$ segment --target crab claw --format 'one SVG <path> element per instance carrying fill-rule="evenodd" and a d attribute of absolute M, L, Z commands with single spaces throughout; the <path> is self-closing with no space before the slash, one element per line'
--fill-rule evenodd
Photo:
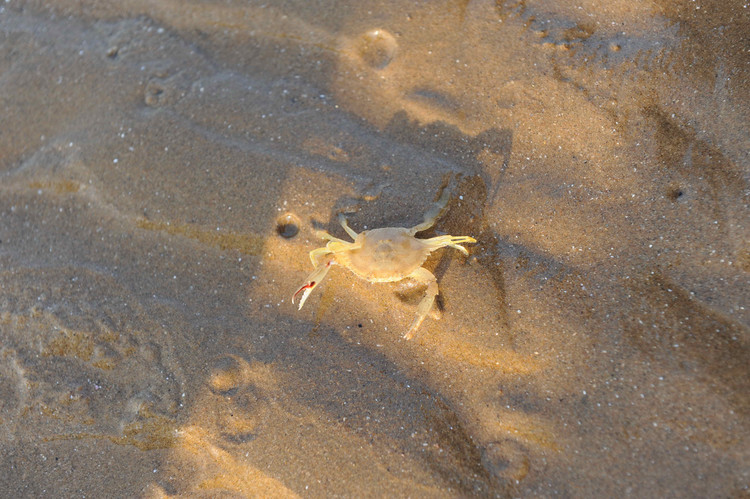
<path fill-rule="evenodd" d="M 294 294 L 292 298 L 292 302 L 294 305 L 295 300 L 298 295 L 304 291 L 301 299 L 299 303 L 298 310 L 301 309 L 307 298 L 317 284 L 318 283 L 314 281 L 312 281 L 307 283 L 298 289 Z"/>
<path fill-rule="evenodd" d="M 306 300 L 313 290 L 320 282 L 324 278 L 333 262 L 333 258 L 331 257 L 320 263 L 308 277 L 305 284 L 300 287 L 294 294 L 292 298 L 292 304 L 301 292 L 302 296 L 299 303 L 298 309 L 301 309 Z"/>

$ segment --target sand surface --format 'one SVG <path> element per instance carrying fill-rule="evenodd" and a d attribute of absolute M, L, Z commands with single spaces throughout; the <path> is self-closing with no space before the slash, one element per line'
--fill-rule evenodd
<path fill-rule="evenodd" d="M 0 491 L 2 497 L 508 497 L 747 497 L 750 480 L 750 8 L 746 0 L 613 0 L 384 1 L 348 2 L 294 0 L 274 2 L 143 0 L 113 2 L 5 0 L 0 6 Z M 346 212 L 353 230 L 417 225 L 443 188 L 452 192 L 447 212 L 424 237 L 447 234 L 475 236 L 468 258 L 450 247 L 434 253 L 424 265 L 437 276 L 441 291 L 436 308 L 411 342 L 401 338 L 414 316 L 422 289 L 396 284 L 372 284 L 336 266 L 299 312 L 289 301 L 312 268 L 307 252 L 323 245 L 318 228 L 345 238 L 336 216 Z"/>

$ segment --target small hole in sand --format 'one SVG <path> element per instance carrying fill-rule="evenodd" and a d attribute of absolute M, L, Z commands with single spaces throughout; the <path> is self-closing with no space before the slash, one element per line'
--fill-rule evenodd
<path fill-rule="evenodd" d="M 677 188 L 673 188 L 668 191 L 667 196 L 672 202 L 675 202 L 679 200 L 684 196 L 685 192 L 682 188 L 676 187 Z"/>
<path fill-rule="evenodd" d="M 277 218 L 277 225 L 276 229 L 279 235 L 285 238 L 291 238 L 297 235 L 299 231 L 300 222 L 298 218 L 294 214 L 290 213 L 286 213 Z"/>

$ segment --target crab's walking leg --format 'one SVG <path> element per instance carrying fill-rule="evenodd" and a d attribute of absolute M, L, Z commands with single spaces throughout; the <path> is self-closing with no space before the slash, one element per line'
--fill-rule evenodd
<path fill-rule="evenodd" d="M 344 244 L 351 244 L 351 243 L 335 237 L 322 230 L 320 230 L 315 232 L 316 235 L 321 238 L 330 241 L 332 241 Z M 324 249 L 326 248 L 322 248 L 320 249 Z"/>
<path fill-rule="evenodd" d="M 410 234 L 414 235 L 419 232 L 426 230 L 433 226 L 437 219 L 440 218 L 446 207 L 450 198 L 450 191 L 446 188 L 444 188 L 439 199 L 433 205 L 429 211 L 424 216 L 423 222 L 410 229 Z"/>
<path fill-rule="evenodd" d="M 305 284 L 298 289 L 293 295 L 292 300 L 293 305 L 297 296 L 302 293 L 298 309 L 301 309 L 309 295 L 325 276 L 334 261 L 334 255 L 325 248 L 320 248 L 310 252 L 310 257 L 316 267 L 314 271 L 307 277 Z"/>
<path fill-rule="evenodd" d="M 408 331 L 404 336 L 404 339 L 408 340 L 412 338 L 423 321 L 430 311 L 433 305 L 435 297 L 438 292 L 438 287 L 436 279 L 434 275 L 424 268 L 420 267 L 412 273 L 409 277 L 428 286 L 423 297 L 417 308 L 417 314 Z"/>
<path fill-rule="evenodd" d="M 357 232 L 356 232 L 348 226 L 348 222 L 343 214 L 339 214 L 338 217 L 339 222 L 344 229 L 350 237 L 355 241 L 358 235 Z"/>

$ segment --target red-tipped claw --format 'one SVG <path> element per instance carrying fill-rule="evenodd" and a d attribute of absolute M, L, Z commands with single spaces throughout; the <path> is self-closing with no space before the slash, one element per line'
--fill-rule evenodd
<path fill-rule="evenodd" d="M 292 298 L 292 303 L 294 304 L 296 298 L 300 293 L 304 291 L 305 293 L 299 305 L 299 309 L 301 309 L 304 302 L 307 297 L 317 283 L 313 281 L 304 285 L 297 290 L 294 294 Z"/>

